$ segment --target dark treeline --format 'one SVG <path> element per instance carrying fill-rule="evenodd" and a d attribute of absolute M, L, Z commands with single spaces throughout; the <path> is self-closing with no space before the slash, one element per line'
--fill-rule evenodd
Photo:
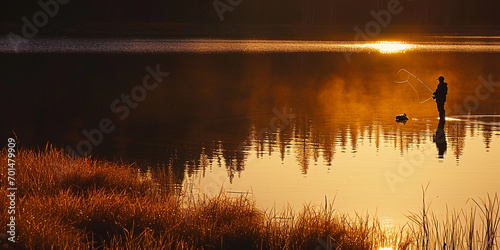
<path fill-rule="evenodd" d="M 49 27 L 62 27 L 83 24 L 107 23 L 121 25 L 129 23 L 144 23 L 148 24 L 171 23 L 204 24 L 220 25 L 221 21 L 214 5 L 216 1 L 229 6 L 226 0 L 207 0 L 197 1 L 193 0 L 175 1 L 170 0 L 120 1 L 99 1 L 95 0 L 83 1 L 74 0 L 60 6 L 57 14 L 52 17 L 49 23 Z M 228 24 L 251 25 L 261 25 L 324 26 L 363 25 L 374 19 L 370 11 L 376 11 L 387 10 L 388 0 L 270 0 L 243 0 L 230 11 L 224 12 L 224 23 Z M 500 10 L 500 2 L 488 0 L 467 1 L 463 0 L 412 0 L 402 0 L 396 2 L 403 8 L 402 12 L 391 17 L 391 25 L 412 26 L 423 29 L 427 26 L 444 26 L 479 25 L 496 26 L 500 25 L 500 20 L 497 15 Z M 23 15 L 29 19 L 37 12 L 43 9 L 39 3 L 44 2 L 55 2 L 55 0 L 39 1 L 9 1 L 3 2 L 0 12 L 0 22 L 21 25 Z"/>

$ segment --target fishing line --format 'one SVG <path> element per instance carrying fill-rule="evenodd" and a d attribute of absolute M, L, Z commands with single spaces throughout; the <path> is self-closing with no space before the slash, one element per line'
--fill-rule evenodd
<path fill-rule="evenodd" d="M 394 78 L 395 78 L 394 82 L 397 83 L 408 83 L 413 89 L 417 95 L 417 97 L 420 103 L 424 103 L 429 100 L 432 99 L 432 96 L 427 99 L 420 101 L 420 98 L 419 93 L 415 87 L 409 80 L 410 80 L 410 76 L 414 77 L 414 78 L 428 89 L 432 92 L 430 93 L 434 93 L 434 91 L 424 82 L 419 78 L 407 70 L 403 68 L 397 72 L 397 73 Z M 401 74 L 399 73 L 403 72 L 407 73 L 407 76 L 405 80 L 403 80 L 399 81 L 395 79 Z M 403 79 L 405 78 L 403 77 L 402 77 Z"/>

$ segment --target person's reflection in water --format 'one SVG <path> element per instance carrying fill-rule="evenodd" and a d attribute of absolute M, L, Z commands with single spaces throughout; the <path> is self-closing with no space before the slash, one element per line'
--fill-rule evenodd
<path fill-rule="evenodd" d="M 446 137 L 444 129 L 445 119 L 440 119 L 438 125 L 438 129 L 437 127 L 436 133 L 434 137 L 434 141 L 438 150 L 438 154 L 440 159 L 442 159 L 444 158 L 444 154 L 447 150 L 447 144 Z"/>

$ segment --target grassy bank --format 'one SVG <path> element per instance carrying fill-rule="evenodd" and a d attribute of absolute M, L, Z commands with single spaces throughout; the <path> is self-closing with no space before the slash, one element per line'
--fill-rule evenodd
<path fill-rule="evenodd" d="M 225 195 L 222 191 L 218 197 L 195 197 L 184 195 L 171 182 L 165 170 L 152 173 L 155 179 L 147 178 L 132 167 L 124 164 L 98 161 L 89 158 L 81 159 L 70 159 L 60 150 L 46 149 L 41 151 L 23 150 L 16 153 L 16 184 L 18 188 L 16 206 L 16 244 L 7 240 L 2 227 L 0 248 L 31 249 L 123 248 L 130 249 L 302 249 L 377 249 L 390 246 L 394 249 L 433 249 L 446 247 L 481 249 L 497 248 L 496 238 L 499 221 L 498 196 L 490 197 L 483 201 L 477 201 L 470 212 L 450 212 L 445 221 L 441 221 L 424 206 L 422 211 L 412 214 L 408 224 L 401 228 L 384 228 L 377 219 L 367 215 L 351 217 L 336 210 L 333 203 L 316 206 L 306 206 L 300 211 L 260 211 L 250 196 L 242 195 L 237 197 Z M 0 170 L 0 204 L 9 204 L 7 185 L 7 169 L 5 165 Z M 6 208 L 2 208 L 0 215 L 1 226 L 9 223 L 9 215 Z M 1 161 L 7 163 L 7 150 L 1 152 Z"/>

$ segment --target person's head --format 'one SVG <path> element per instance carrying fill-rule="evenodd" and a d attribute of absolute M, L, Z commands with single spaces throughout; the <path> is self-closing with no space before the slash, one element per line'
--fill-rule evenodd
<path fill-rule="evenodd" d="M 440 84 L 442 82 L 444 82 L 444 78 L 445 77 L 441 76 L 436 80 L 439 80 Z"/>

